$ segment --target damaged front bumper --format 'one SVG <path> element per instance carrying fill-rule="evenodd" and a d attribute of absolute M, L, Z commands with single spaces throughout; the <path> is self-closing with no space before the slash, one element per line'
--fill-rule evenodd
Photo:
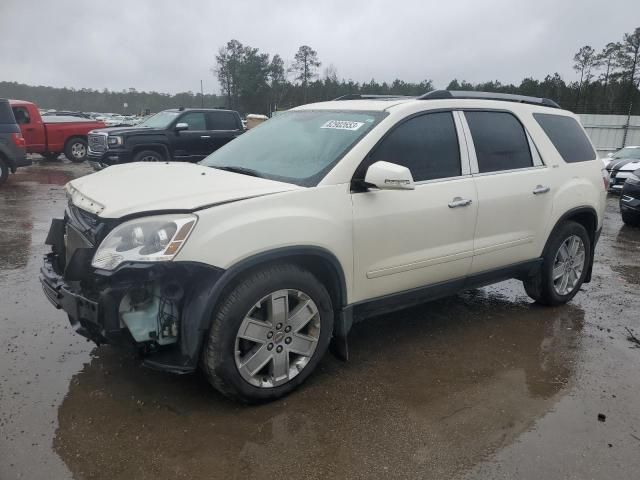
<path fill-rule="evenodd" d="M 143 354 L 143 364 L 155 369 L 177 373 L 189 373 L 197 368 L 200 350 L 211 316 L 210 292 L 225 271 L 206 265 L 188 262 L 130 263 L 110 272 L 92 268 L 90 264 L 95 248 L 88 236 L 78 240 L 79 232 L 65 220 L 53 220 L 47 241 L 52 247 L 52 252 L 46 255 L 40 273 L 40 279 L 45 295 L 56 308 L 64 310 L 76 332 L 98 344 L 106 343 L 135 349 Z"/>

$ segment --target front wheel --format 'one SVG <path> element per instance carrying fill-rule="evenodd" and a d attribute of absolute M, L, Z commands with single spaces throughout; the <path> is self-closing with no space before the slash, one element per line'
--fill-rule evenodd
<path fill-rule="evenodd" d="M 161 154 L 155 151 L 149 150 L 141 151 L 135 155 L 133 161 L 136 162 L 160 162 L 164 160 Z"/>
<path fill-rule="evenodd" d="M 284 264 L 268 267 L 254 272 L 237 283 L 222 301 L 214 316 L 212 326 L 203 353 L 202 364 L 210 383 L 223 394 L 238 400 L 251 403 L 272 400 L 286 395 L 303 382 L 312 372 L 327 349 L 333 328 L 333 309 L 330 297 L 325 287 L 309 272 L 295 265 Z"/>
<path fill-rule="evenodd" d="M 546 305 L 558 305 L 566 303 L 572 299 L 579 290 L 586 276 L 590 257 L 591 245 L 589 236 L 585 228 L 576 222 L 570 221 L 561 225 L 553 232 L 543 256 L 543 264 L 537 275 L 524 281 L 524 286 L 527 294 L 537 302 Z"/>
<path fill-rule="evenodd" d="M 85 161 L 87 156 L 87 142 L 84 138 L 71 138 L 66 144 L 64 153 L 67 158 L 74 163 L 81 163 Z"/>

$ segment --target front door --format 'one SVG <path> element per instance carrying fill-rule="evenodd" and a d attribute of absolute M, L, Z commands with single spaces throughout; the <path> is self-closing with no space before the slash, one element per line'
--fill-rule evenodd
<path fill-rule="evenodd" d="M 416 183 L 415 190 L 374 190 L 352 193 L 354 228 L 354 283 L 355 301 L 379 297 L 445 281 L 465 278 L 470 269 L 473 252 L 473 240 L 477 210 L 477 199 L 474 181 L 469 172 L 467 152 L 460 149 L 456 125 L 458 121 L 456 112 L 436 112 L 413 117 L 398 124 L 374 149 L 356 172 L 354 179 L 364 178 L 367 166 L 381 160 L 405 166 L 410 170 Z"/>
<path fill-rule="evenodd" d="M 198 161 L 204 158 L 208 153 L 208 144 L 210 137 L 210 133 L 207 129 L 205 116 L 205 112 L 187 112 L 176 120 L 176 124 L 185 122 L 188 126 L 188 130 L 175 131 L 173 154 L 175 160 Z"/>

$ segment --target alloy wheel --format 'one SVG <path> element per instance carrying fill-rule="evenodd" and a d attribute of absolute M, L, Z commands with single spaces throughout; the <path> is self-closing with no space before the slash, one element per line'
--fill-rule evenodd
<path fill-rule="evenodd" d="M 236 335 L 235 346 L 235 360 L 236 366 L 243 379 L 254 386 L 262 388 L 272 388 L 286 383 L 298 375 L 310 361 L 317 347 L 320 336 L 320 314 L 316 304 L 310 297 L 301 291 L 293 289 L 277 290 L 264 297 L 253 306 L 245 316 Z"/>
<path fill-rule="evenodd" d="M 567 295 L 573 291 L 580 279 L 585 266 L 586 252 L 584 243 L 580 237 L 576 235 L 572 235 L 564 240 L 557 252 L 554 261 L 552 277 L 555 291 L 560 295 Z"/>
<path fill-rule="evenodd" d="M 78 143 L 74 143 L 71 148 L 71 152 L 74 158 L 79 159 L 83 159 L 86 155 L 86 149 L 85 145 L 79 142 Z"/>

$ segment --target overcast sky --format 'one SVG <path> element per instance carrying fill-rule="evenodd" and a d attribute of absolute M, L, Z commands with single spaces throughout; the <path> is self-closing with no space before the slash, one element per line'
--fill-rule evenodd
<path fill-rule="evenodd" d="M 208 0 L 0 0 L 0 79 L 37 85 L 119 89 L 128 88 L 166 92 L 197 91 L 202 78 L 207 92 L 220 91 L 211 71 L 217 49 L 233 37 L 271 55 L 279 53 L 288 63 L 300 45 L 307 44 L 317 50 L 323 69 L 332 63 L 340 77 L 358 81 L 402 79 L 408 81 L 432 79 L 437 87 L 444 88 L 452 78 L 477 82 L 497 79 L 503 82 L 518 82 L 526 76 L 541 78 L 556 71 L 569 81 L 577 77 L 571 68 L 573 53 L 586 43 L 599 50 L 609 41 L 617 41 L 640 24 L 640 0 L 442 0 L 438 1 L 404 0 L 313 0 L 228 0 L 224 1 Z"/>

